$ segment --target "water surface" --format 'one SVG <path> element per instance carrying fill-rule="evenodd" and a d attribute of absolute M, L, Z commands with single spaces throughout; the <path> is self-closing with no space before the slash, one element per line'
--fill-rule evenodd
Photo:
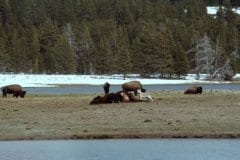
<path fill-rule="evenodd" d="M 102 86 L 98 85 L 83 85 L 81 86 L 76 86 L 56 87 L 29 87 L 24 89 L 27 91 L 31 94 L 70 94 L 89 93 L 103 93 L 103 89 Z M 144 85 L 143 87 L 148 90 L 146 91 L 159 90 L 179 90 L 183 91 L 190 86 L 192 86 L 192 84 L 178 84 L 176 85 Z M 201 84 L 202 88 L 203 86 L 203 91 L 206 90 L 240 90 L 240 84 Z M 121 86 L 119 85 L 111 85 L 110 92 L 115 92 L 121 90 L 122 90 Z"/>
<path fill-rule="evenodd" d="M 119 140 L 70 140 L 48 141 L 4 141 L 0 142 L 0 159 L 3 160 L 240 160 L 240 139 L 121 139 Z"/>

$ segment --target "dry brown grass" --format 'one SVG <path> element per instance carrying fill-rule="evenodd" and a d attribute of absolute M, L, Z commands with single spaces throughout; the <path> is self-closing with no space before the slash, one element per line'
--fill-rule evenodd
<path fill-rule="evenodd" d="M 212 93 L 208 92 L 201 95 L 185 95 L 181 92 L 177 91 L 156 91 L 151 93 L 154 100 L 154 102 L 125 103 L 113 104 L 89 105 L 90 100 L 97 94 L 65 95 L 27 95 L 25 99 L 4 98 L 0 98 L 0 140 L 33 139 L 58 139 L 81 138 L 137 138 L 176 137 L 212 137 L 216 138 L 221 137 L 240 137 L 240 92 L 234 91 L 216 91 Z"/>

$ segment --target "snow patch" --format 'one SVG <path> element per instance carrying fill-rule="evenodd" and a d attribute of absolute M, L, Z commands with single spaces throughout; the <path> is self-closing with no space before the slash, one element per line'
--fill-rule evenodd
<path fill-rule="evenodd" d="M 216 14 L 219 9 L 219 7 L 217 6 L 213 6 L 211 7 L 207 7 L 207 13 L 211 15 L 216 15 Z M 238 8 L 233 8 L 232 11 L 240 15 L 240 7 L 236 7 Z"/>
<path fill-rule="evenodd" d="M 137 80 L 141 81 L 141 83 L 145 85 L 157 84 L 161 85 L 164 84 L 175 84 L 196 83 L 219 83 L 217 82 L 213 82 L 205 81 L 206 77 L 206 75 L 205 74 L 201 74 L 199 80 L 196 80 L 196 75 L 194 74 L 189 74 L 183 79 L 174 79 L 174 80 L 150 78 L 140 78 L 136 75 L 130 76 L 132 78 L 127 78 L 124 80 L 122 75 L 56 75 L 34 74 L 0 74 L 0 87 L 3 86 L 11 84 L 19 84 L 23 86 L 24 87 L 52 87 L 60 85 L 101 85 L 107 81 L 108 82 L 113 85 L 120 85 L 124 83 L 125 82 L 133 80 Z M 235 78 L 237 79 L 240 75 L 240 74 L 236 74 Z"/>

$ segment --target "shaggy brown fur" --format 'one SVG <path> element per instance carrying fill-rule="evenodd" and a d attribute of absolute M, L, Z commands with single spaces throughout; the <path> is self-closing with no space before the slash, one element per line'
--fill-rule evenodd
<path fill-rule="evenodd" d="M 9 94 L 13 94 L 13 97 L 16 97 L 16 99 L 19 95 L 21 98 L 25 98 L 24 97 L 27 92 L 21 89 L 23 88 L 21 86 L 17 84 L 12 84 L 14 85 L 8 85 L 1 88 L 2 92 L 2 96 L 3 98 L 8 96 L 6 95 Z"/>
<path fill-rule="evenodd" d="M 137 91 L 140 90 L 141 92 L 145 92 L 147 90 L 143 89 L 142 84 L 138 81 L 129 81 L 131 82 L 127 82 L 123 84 L 122 85 L 122 89 L 127 92 L 132 91 L 134 91 L 135 97 L 137 95 Z"/>
<path fill-rule="evenodd" d="M 124 91 L 117 91 L 119 92 L 109 93 L 105 94 L 104 96 L 100 96 L 94 97 L 92 101 L 91 100 L 90 105 L 97 104 L 112 103 L 129 102 L 139 101 L 139 98 L 137 101 L 132 94 L 133 93 L 128 93 Z"/>
<path fill-rule="evenodd" d="M 94 98 L 93 99 L 90 103 L 92 106 L 92 104 L 96 104 L 111 103 L 118 103 L 123 101 L 123 97 L 119 94 L 121 93 L 116 92 L 118 93 L 108 93 L 101 97 L 102 96 L 98 96 Z"/>
<path fill-rule="evenodd" d="M 201 94 L 202 92 L 202 87 L 200 86 L 191 86 L 193 87 L 189 87 L 184 93 L 185 94 Z"/>

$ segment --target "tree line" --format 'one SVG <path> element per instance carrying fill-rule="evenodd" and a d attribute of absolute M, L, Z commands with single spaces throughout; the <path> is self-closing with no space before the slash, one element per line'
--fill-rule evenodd
<path fill-rule="evenodd" d="M 188 0 L 85 0 L 0 0 L 0 72 L 53 73 L 59 73 L 68 74 L 72 73 L 83 74 L 108 74 L 119 73 L 123 74 L 132 73 L 137 73 L 144 76 L 155 75 L 162 77 L 171 77 L 174 75 L 180 76 L 191 72 L 203 73 L 207 70 L 194 70 L 198 65 L 196 58 L 196 54 L 200 51 L 195 48 L 206 35 L 208 37 L 210 46 L 218 56 L 216 65 L 223 67 L 228 59 L 229 65 L 233 73 L 240 71 L 240 60 L 237 55 L 233 57 L 232 53 L 239 54 L 238 50 L 240 46 L 240 16 L 232 11 L 230 0 L 223 0 L 221 3 L 224 7 L 219 10 L 215 16 L 207 14 L 206 6 L 210 3 L 220 3 L 214 1 L 198 0 L 194 1 Z"/>

